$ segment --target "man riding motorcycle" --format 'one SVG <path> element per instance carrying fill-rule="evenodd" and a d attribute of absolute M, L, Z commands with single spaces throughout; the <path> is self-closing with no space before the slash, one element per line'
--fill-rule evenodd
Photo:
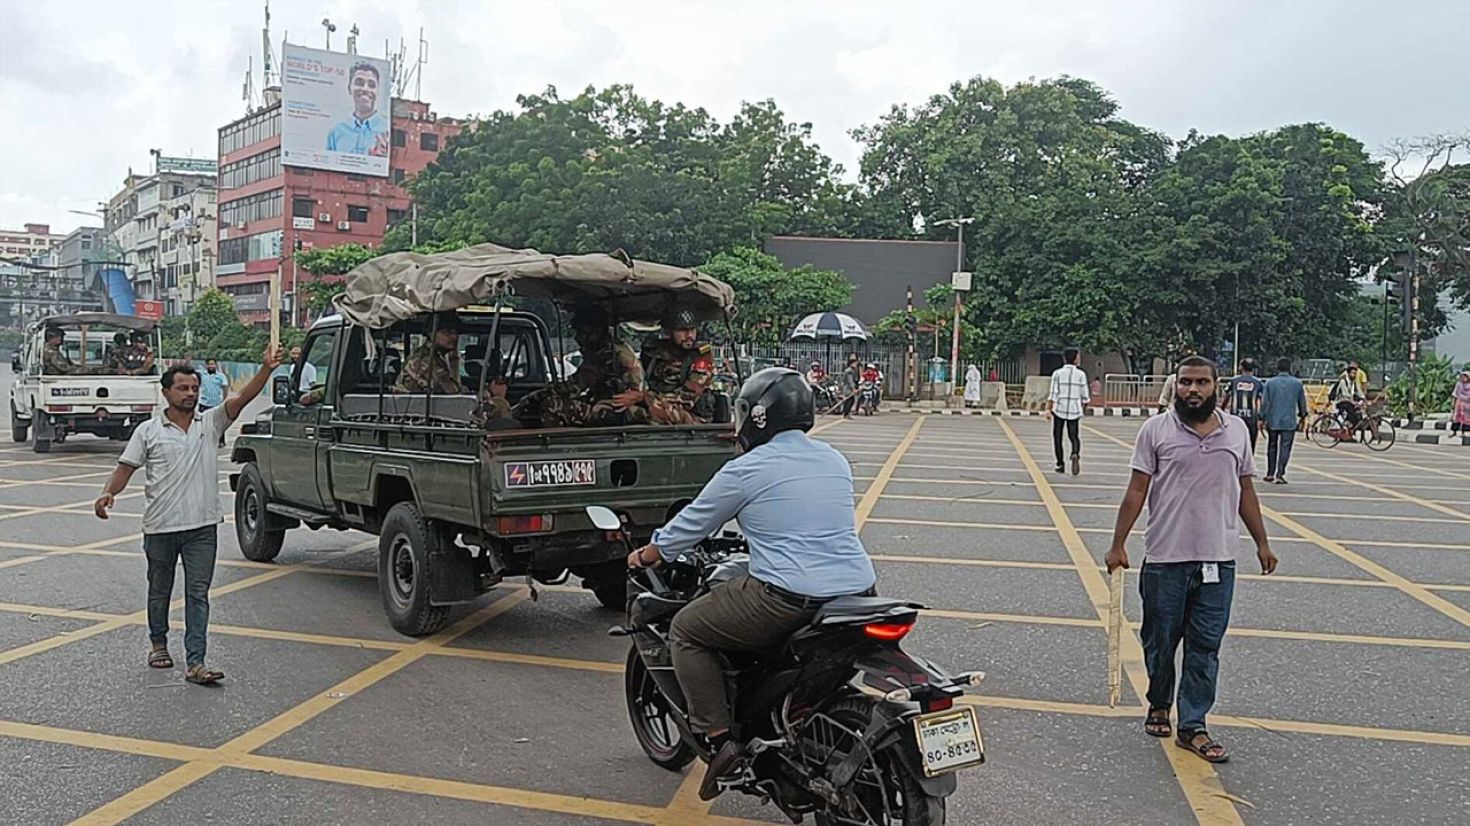
<path fill-rule="evenodd" d="M 699 794 L 707 801 L 719 794 L 719 779 L 737 775 L 748 753 L 744 744 L 730 739 L 731 716 L 719 650 L 755 651 L 778 645 L 810 622 L 820 606 L 838 597 L 872 592 L 876 574 L 856 532 L 851 465 L 836 449 L 805 435 L 814 423 L 813 394 L 803 375 L 795 370 L 769 367 L 746 381 L 734 403 L 737 439 L 743 454 L 725 464 L 690 505 L 652 535 L 651 543 L 629 554 L 628 565 L 637 568 L 673 560 L 717 531 L 732 518 L 739 522 L 750 549 L 749 575 L 723 584 L 683 608 L 674 618 L 670 634 L 674 670 L 687 701 L 691 726 L 708 737 L 714 754 Z"/>

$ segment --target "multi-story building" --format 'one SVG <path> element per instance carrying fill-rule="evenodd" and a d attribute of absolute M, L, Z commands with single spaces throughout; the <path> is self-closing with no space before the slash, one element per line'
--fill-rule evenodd
<path fill-rule="evenodd" d="M 163 301 L 167 315 L 187 314 L 200 295 L 214 285 L 214 263 L 217 256 L 217 192 L 214 186 L 201 185 L 164 201 L 162 205 L 168 224 L 161 231 L 158 265 L 161 280 L 159 298 Z"/>
<path fill-rule="evenodd" d="M 26 223 L 23 230 L 12 230 L 0 229 L 0 258 L 29 262 L 39 258 L 43 258 L 62 241 L 63 236 L 51 234 L 49 225 L 42 224 Z"/>
<path fill-rule="evenodd" d="M 281 161 L 281 106 L 277 89 L 266 91 L 276 102 L 219 129 L 218 255 L 214 271 L 216 286 L 232 295 L 241 318 L 246 323 L 269 324 L 270 279 L 280 272 L 283 308 L 297 325 L 306 321 L 297 288 L 310 276 L 295 266 L 294 251 L 350 243 L 377 246 L 390 225 L 409 217 L 410 195 L 402 186 L 436 158 L 442 146 L 463 127 L 458 120 L 438 117 L 426 102 L 394 99 L 391 108 L 390 175 L 382 177 L 285 165 Z"/>
<path fill-rule="evenodd" d="M 130 171 L 122 190 L 111 198 L 106 206 L 105 228 L 109 241 L 129 270 L 135 294 L 139 299 L 166 300 L 160 251 L 165 239 L 174 236 L 177 217 L 169 211 L 183 204 L 192 205 L 199 200 L 198 191 L 213 193 L 215 186 L 214 161 L 156 156 L 156 171 L 151 175 L 136 175 Z"/>

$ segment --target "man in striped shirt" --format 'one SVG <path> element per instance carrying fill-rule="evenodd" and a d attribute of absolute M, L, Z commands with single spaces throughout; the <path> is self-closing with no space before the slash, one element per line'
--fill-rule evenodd
<path fill-rule="evenodd" d="M 1062 436 L 1065 427 L 1071 446 L 1071 472 L 1073 476 L 1080 474 L 1080 423 L 1085 407 L 1091 400 L 1088 379 L 1084 371 L 1077 366 L 1080 355 L 1079 348 L 1069 347 L 1064 350 L 1064 365 L 1052 373 L 1049 397 L 1048 416 L 1052 421 L 1052 431 L 1057 473 L 1065 472 Z"/>

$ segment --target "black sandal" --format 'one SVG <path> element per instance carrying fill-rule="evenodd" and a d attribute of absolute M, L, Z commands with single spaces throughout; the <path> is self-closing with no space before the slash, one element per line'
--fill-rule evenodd
<path fill-rule="evenodd" d="M 1158 738 L 1168 737 L 1173 733 L 1168 708 L 1152 708 L 1148 712 L 1143 725 L 1145 733 Z"/>
<path fill-rule="evenodd" d="M 206 686 L 215 685 L 226 675 L 221 671 L 213 670 L 200 665 L 189 668 L 185 676 L 186 681 L 197 685 Z"/>
<path fill-rule="evenodd" d="M 1190 731 L 1180 731 L 1176 741 L 1176 745 L 1190 751 L 1208 762 L 1216 764 L 1228 762 L 1229 756 L 1224 747 L 1212 739 L 1205 729 L 1197 729 Z M 1196 744 L 1195 739 L 1204 736 L 1204 742 Z"/>
<path fill-rule="evenodd" d="M 149 650 L 147 661 L 148 666 L 157 669 L 170 669 L 174 667 L 174 662 L 166 648 L 162 648 Z"/>

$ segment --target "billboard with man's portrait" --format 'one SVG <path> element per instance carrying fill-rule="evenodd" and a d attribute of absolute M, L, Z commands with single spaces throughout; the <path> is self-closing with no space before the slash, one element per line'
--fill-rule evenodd
<path fill-rule="evenodd" d="M 285 165 L 377 176 L 390 175 L 391 117 L 391 70 L 387 60 L 286 44 L 281 77 L 283 111 L 281 157 Z"/>

